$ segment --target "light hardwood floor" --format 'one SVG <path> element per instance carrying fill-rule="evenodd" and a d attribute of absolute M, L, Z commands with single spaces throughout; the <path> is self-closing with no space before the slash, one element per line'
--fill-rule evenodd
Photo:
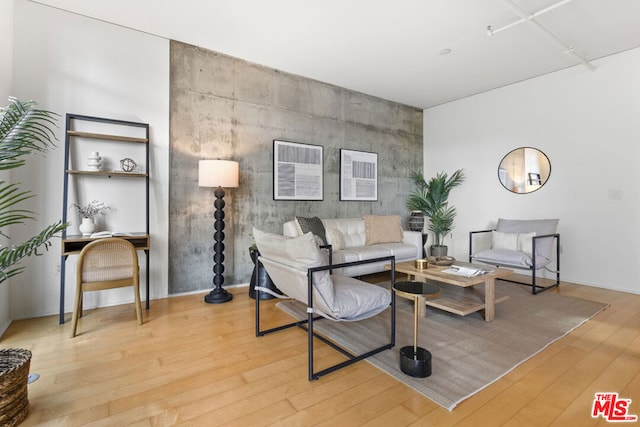
<path fill-rule="evenodd" d="M 306 333 L 297 328 L 258 338 L 254 334 L 254 300 L 248 298 L 246 288 L 232 289 L 234 300 L 220 305 L 206 305 L 201 294 L 152 301 L 150 310 L 144 313 L 145 324 L 137 327 L 132 304 L 91 310 L 80 320 L 78 337 L 69 339 L 70 322 L 58 326 L 57 316 L 17 321 L 12 324 L 0 341 L 1 348 L 19 347 L 33 350 L 31 372 L 38 372 L 42 377 L 28 387 L 31 411 L 23 425 L 138 425 L 142 426 L 199 425 L 399 426 L 407 425 L 446 426 L 583 426 L 608 424 L 601 418 L 593 419 L 590 415 L 595 392 L 613 391 L 632 401 L 630 413 L 640 415 L 640 295 L 631 294 L 563 283 L 560 289 L 550 291 L 610 303 L 608 309 L 449 412 L 365 361 L 361 362 L 312 382 L 307 381 Z M 319 342 L 319 365 L 342 357 Z M 269 321 L 288 320 L 270 301 L 263 301 Z M 505 283 L 499 286 L 519 286 Z"/>

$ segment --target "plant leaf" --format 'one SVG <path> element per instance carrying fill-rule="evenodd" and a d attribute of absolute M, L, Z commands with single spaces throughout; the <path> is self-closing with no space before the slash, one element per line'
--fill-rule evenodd
<path fill-rule="evenodd" d="M 31 238 L 22 244 L 0 248 L 0 284 L 8 278 L 16 275 L 23 271 L 24 267 L 15 267 L 14 265 L 27 256 L 36 255 L 40 255 L 39 248 L 44 247 L 47 251 L 51 244 L 50 239 L 66 228 L 69 225 L 60 221 L 49 226 L 39 234 Z"/>
<path fill-rule="evenodd" d="M 25 165 L 25 160 L 21 157 L 37 152 L 45 152 L 55 146 L 56 136 L 52 128 L 56 127 L 57 113 L 36 109 L 33 101 L 22 102 L 14 98 L 9 98 L 10 104 L 4 108 L 0 108 L 0 170 L 7 170 Z M 69 225 L 58 221 L 24 243 L 0 248 L 0 283 L 24 271 L 24 267 L 15 265 L 25 257 L 33 255 L 40 255 L 39 250 L 44 247 L 47 251 L 51 244 L 50 239 Z M 15 207 L 20 203 L 35 196 L 29 190 L 21 191 L 18 184 L 0 181 L 0 235 L 9 238 L 4 229 L 10 225 L 23 224 L 28 220 L 33 220 L 35 216 L 33 212 Z"/>
<path fill-rule="evenodd" d="M 22 102 L 10 96 L 8 106 L 0 109 L 0 171 L 14 168 L 24 165 L 25 161 L 20 157 L 36 152 L 45 152 L 55 146 L 56 136 L 51 127 L 57 127 L 56 122 L 58 114 L 49 111 L 36 109 L 33 101 Z"/>

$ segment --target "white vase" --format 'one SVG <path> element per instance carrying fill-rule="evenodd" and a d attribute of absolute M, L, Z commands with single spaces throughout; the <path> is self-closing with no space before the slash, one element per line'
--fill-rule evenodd
<path fill-rule="evenodd" d="M 100 171 L 102 168 L 102 164 L 101 162 L 102 158 L 99 154 L 99 152 L 91 152 L 91 153 L 88 157 L 88 159 L 87 166 L 89 170 L 96 171 Z"/>
<path fill-rule="evenodd" d="M 96 227 L 95 223 L 93 219 L 94 218 L 82 218 L 82 222 L 79 227 L 79 231 L 84 235 L 89 235 L 93 233 L 95 231 Z"/>

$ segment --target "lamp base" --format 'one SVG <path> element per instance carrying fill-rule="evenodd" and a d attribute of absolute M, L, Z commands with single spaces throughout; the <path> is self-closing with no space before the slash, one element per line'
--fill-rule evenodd
<path fill-rule="evenodd" d="M 233 295 L 221 287 L 217 287 L 212 290 L 209 294 L 205 295 L 204 299 L 205 303 L 214 304 L 224 303 L 232 300 Z"/>

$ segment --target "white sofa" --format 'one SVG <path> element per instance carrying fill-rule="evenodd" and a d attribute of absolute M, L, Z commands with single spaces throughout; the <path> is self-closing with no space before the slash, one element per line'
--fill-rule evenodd
<path fill-rule="evenodd" d="M 402 230 L 402 242 L 390 242 L 367 245 L 366 240 L 365 220 L 361 218 L 342 218 L 338 219 L 321 219 L 326 231 L 327 243 L 332 245 L 333 251 L 333 264 L 363 260 L 392 255 L 396 257 L 396 262 L 411 261 L 422 257 L 422 236 L 420 232 Z M 385 271 L 384 265 L 389 262 L 382 262 L 352 266 L 334 271 L 352 277 Z M 285 236 L 295 237 L 301 235 L 300 230 L 294 219 L 283 224 L 283 232 Z"/>

